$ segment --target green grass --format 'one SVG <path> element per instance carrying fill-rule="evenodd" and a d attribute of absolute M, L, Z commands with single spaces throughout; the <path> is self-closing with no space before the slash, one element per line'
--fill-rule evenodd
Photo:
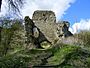
<path fill-rule="evenodd" d="M 49 59 L 49 61 L 50 59 L 49 64 L 56 65 L 57 65 L 63 62 L 65 59 L 64 59 L 66 55 L 75 51 L 77 51 L 75 50 L 79 48 L 75 46 L 66 45 L 60 49 L 57 50 L 54 54 L 54 56 Z"/>
<path fill-rule="evenodd" d="M 45 60 L 47 61 L 46 65 L 58 65 L 59 68 L 73 68 L 83 66 L 86 68 L 88 68 L 90 65 L 90 51 L 82 49 L 81 47 L 72 45 L 60 44 L 60 45 L 47 49 L 33 49 L 29 50 L 25 49 L 20 49 L 10 53 L 8 55 L 1 57 L 0 58 L 0 68 L 8 68 L 6 67 L 10 68 L 14 68 L 12 67 L 17 68 L 26 68 L 30 65 L 38 65 L 44 62 L 45 61 L 40 61 L 45 58 L 51 54 L 53 55 L 47 59 Z M 63 45 L 63 47 L 59 47 L 62 45 Z"/>
<path fill-rule="evenodd" d="M 84 43 L 85 48 L 86 47 L 90 47 L 90 31 L 83 31 L 79 32 L 79 33 L 74 35 L 75 37 L 81 39 Z"/>

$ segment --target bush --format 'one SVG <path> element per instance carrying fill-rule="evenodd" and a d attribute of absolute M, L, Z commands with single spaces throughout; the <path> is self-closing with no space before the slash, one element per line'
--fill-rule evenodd
<path fill-rule="evenodd" d="M 2 28 L 0 38 L 1 36 L 0 41 L 0 56 L 6 55 L 8 51 L 13 49 L 16 48 L 22 48 L 23 46 L 24 40 L 24 36 L 23 38 L 24 34 L 23 27 L 22 23 L 16 20 L 15 23 L 7 20 L 3 21 L 2 27 L 0 28 Z M 14 43 L 14 47 L 13 45 Z"/>
<path fill-rule="evenodd" d="M 81 31 L 81 32 L 75 35 L 75 36 L 83 41 L 85 46 L 86 46 L 90 47 L 90 31 Z"/>

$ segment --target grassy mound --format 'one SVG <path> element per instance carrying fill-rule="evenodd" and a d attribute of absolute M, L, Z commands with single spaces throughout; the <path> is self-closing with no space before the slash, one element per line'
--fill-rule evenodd
<path fill-rule="evenodd" d="M 56 65 L 57 67 L 66 68 L 77 68 L 75 67 L 80 68 L 89 68 L 90 64 L 89 65 L 90 61 L 90 60 L 87 59 L 90 59 L 90 52 L 87 50 L 83 49 L 79 47 L 73 46 L 69 47 L 71 46 L 66 46 L 56 52 L 53 57 L 50 58 L 48 63 L 50 64 L 48 65 Z"/>
<path fill-rule="evenodd" d="M 15 52 L 14 52 L 11 54 L 5 55 L 7 56 L 0 57 L 0 68 L 27 68 L 32 67 L 36 68 L 36 67 L 40 68 L 47 67 L 47 68 L 51 66 L 53 68 L 77 68 L 75 67 L 80 68 L 89 68 L 90 66 L 90 52 L 88 50 L 80 48 L 79 46 L 67 45 L 62 44 L 63 46 L 61 49 L 60 46 L 58 46 L 48 49 L 36 49 L 28 50 L 24 49 L 26 50 L 22 50 Z"/>

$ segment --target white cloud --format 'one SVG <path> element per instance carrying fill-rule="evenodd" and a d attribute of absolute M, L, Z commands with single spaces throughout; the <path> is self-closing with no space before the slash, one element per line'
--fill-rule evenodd
<path fill-rule="evenodd" d="M 65 13 L 65 12 L 71 5 L 71 4 L 75 2 L 75 0 L 25 0 L 25 3 L 23 9 L 21 9 L 21 13 L 24 19 L 25 16 L 30 16 L 31 19 L 32 17 L 32 15 L 35 10 L 51 10 L 55 12 L 57 20 L 61 19 L 61 18 Z M 2 6 L 0 14 L 0 18 L 2 16 L 10 16 L 15 17 L 15 14 L 10 10 L 8 13 L 8 9 L 9 11 L 7 0 L 2 0 Z"/>
<path fill-rule="evenodd" d="M 23 9 L 22 12 L 23 17 L 28 16 L 26 15 L 30 16 L 31 19 L 32 17 L 32 15 L 35 10 L 51 10 L 55 12 L 57 19 L 59 19 L 64 15 L 66 10 L 71 6 L 71 2 L 72 3 L 76 0 L 26 0 L 26 4 L 25 4 Z"/>
<path fill-rule="evenodd" d="M 90 19 L 85 19 L 87 20 L 83 19 L 79 22 L 75 23 L 74 23 L 72 27 L 69 28 L 69 29 L 73 34 L 76 33 L 81 30 L 90 30 Z"/>
<path fill-rule="evenodd" d="M 8 9 L 7 6 L 8 8 L 7 0 L 2 0 L 2 4 L 1 8 L 0 17 L 5 16 L 6 12 L 7 14 Z"/>
<path fill-rule="evenodd" d="M 25 8 L 21 9 L 21 13 L 23 17 L 28 16 L 26 15 L 30 16 L 31 19 L 32 17 L 32 15 L 35 10 L 51 10 L 55 12 L 57 19 L 60 19 L 65 13 L 65 12 L 71 5 L 75 0 L 24 0 L 26 1 L 24 5 L 24 7 Z M 8 13 L 8 8 L 9 10 L 7 0 L 2 0 L 2 6 L 0 14 L 0 18 L 1 16 L 5 16 L 9 15 L 10 17 L 10 15 L 15 17 L 12 13 L 11 9 Z"/>

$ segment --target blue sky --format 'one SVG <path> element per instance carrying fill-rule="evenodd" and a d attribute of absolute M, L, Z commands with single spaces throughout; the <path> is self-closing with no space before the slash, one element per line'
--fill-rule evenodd
<path fill-rule="evenodd" d="M 64 20 L 68 20 L 71 24 L 72 25 L 76 22 L 78 22 L 82 19 L 90 19 L 90 0 L 76 0 L 70 7 L 66 12 L 66 13 L 63 17 L 62 19 Z"/>

